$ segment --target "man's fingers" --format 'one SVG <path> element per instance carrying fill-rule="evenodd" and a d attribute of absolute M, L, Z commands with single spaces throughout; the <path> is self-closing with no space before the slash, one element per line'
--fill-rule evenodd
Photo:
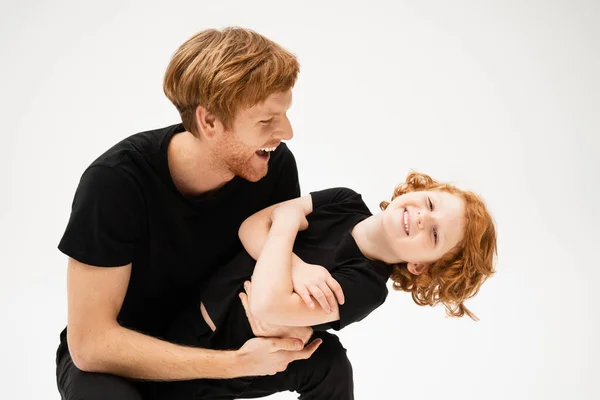
<path fill-rule="evenodd" d="M 252 320 L 252 318 L 249 308 L 248 298 L 246 294 L 242 292 L 239 295 L 241 301 L 247 316 L 250 321 Z"/>
<path fill-rule="evenodd" d="M 247 295 L 243 292 L 239 294 L 240 299 L 244 308 L 247 318 L 250 324 L 253 331 L 255 330 L 255 325 L 251 314 L 249 311 L 247 296 Z"/>
<path fill-rule="evenodd" d="M 247 296 L 247 298 L 248 304 L 249 304 L 252 293 L 251 295 L 252 289 L 251 283 L 250 281 L 246 281 L 244 284 L 244 289 Z"/>
<path fill-rule="evenodd" d="M 282 351 L 298 351 L 303 349 L 304 344 L 301 339 L 291 338 L 272 338 L 271 341 L 272 352 Z"/>
<path fill-rule="evenodd" d="M 330 276 L 327 280 L 326 282 L 329 288 L 334 292 L 337 299 L 337 301 L 340 305 L 344 304 L 345 300 L 344 294 L 342 289 L 340 285 L 335 279 Z"/>
<path fill-rule="evenodd" d="M 247 294 L 242 292 L 239 296 L 240 296 L 241 301 L 247 315 L 250 320 L 251 316 L 249 305 L 249 298 Z"/>
<path fill-rule="evenodd" d="M 296 353 L 291 354 L 295 360 L 302 359 L 308 359 L 317 349 L 321 344 L 322 343 L 322 339 L 315 339 L 315 340 L 306 346 L 305 346 L 303 350 Z"/>
<path fill-rule="evenodd" d="M 245 293 L 241 292 L 239 295 L 239 296 L 244 307 L 246 311 L 248 310 L 247 295 Z"/>
<path fill-rule="evenodd" d="M 299 295 L 309 308 L 314 309 L 315 306 L 313 301 L 312 301 L 310 292 L 304 287 L 298 292 L 295 292 Z"/>

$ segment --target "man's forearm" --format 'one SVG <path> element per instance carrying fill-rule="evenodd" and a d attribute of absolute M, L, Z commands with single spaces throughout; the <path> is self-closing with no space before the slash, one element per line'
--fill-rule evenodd
<path fill-rule="evenodd" d="M 80 358 L 80 368 L 90 372 L 99 372 L 112 374 L 140 380 L 185 380 L 207 378 L 232 378 L 247 375 L 236 361 L 236 351 L 220 351 L 182 346 L 163 341 L 119 326 L 115 326 L 96 338 L 94 342 L 87 345 L 85 353 Z"/>

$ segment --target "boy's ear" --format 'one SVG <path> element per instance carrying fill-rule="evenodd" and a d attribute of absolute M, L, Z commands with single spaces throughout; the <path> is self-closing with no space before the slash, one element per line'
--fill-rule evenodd
<path fill-rule="evenodd" d="M 428 270 L 429 266 L 429 264 L 423 263 L 407 263 L 407 268 L 409 272 L 415 275 L 419 275 Z"/>

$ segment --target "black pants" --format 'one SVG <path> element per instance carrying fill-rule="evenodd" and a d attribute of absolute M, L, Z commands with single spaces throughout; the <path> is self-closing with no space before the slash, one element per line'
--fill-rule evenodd
<path fill-rule="evenodd" d="M 288 391 L 297 392 L 302 400 L 324 399 L 333 400 L 347 400 L 354 399 L 353 390 L 352 367 L 346 356 L 346 352 L 335 335 L 324 332 L 320 332 L 314 335 L 322 338 L 323 342 L 314 354 L 307 360 L 301 360 L 290 363 L 285 371 L 271 376 L 251 377 L 223 380 L 202 379 L 179 382 L 169 382 L 161 384 L 155 392 L 156 398 L 162 400 L 173 399 L 180 400 L 195 399 L 226 400 L 265 397 L 275 393 Z"/>
<path fill-rule="evenodd" d="M 222 400 L 264 397 L 281 391 L 296 391 L 302 400 L 315 400 L 319 399 L 338 400 L 353 399 L 353 379 L 352 368 L 345 351 L 337 336 L 326 332 L 315 332 L 313 338 L 320 338 L 324 341 L 309 359 L 292 362 L 285 371 L 272 376 L 248 377 L 224 380 L 201 379 L 177 382 L 139 382 L 107 374 L 90 373 L 81 371 L 74 365 L 67 350 L 57 360 L 57 383 L 63 400 L 102 400 L 106 399 L 123 400 L 185 400 L 189 399 Z M 176 329 L 172 330 L 170 340 L 183 344 L 201 347 L 210 347 L 210 340 L 215 338 L 197 310 L 195 314 L 190 313 Z"/>

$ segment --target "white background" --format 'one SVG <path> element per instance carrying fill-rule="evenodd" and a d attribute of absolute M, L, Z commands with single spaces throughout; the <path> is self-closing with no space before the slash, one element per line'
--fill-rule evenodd
<path fill-rule="evenodd" d="M 0 172 L 0 305 L 0 388 L 2 399 L 60 399 L 55 384 L 54 356 L 59 334 L 66 322 L 66 258 L 56 248 L 68 220 L 72 198 L 82 170 L 108 147 L 130 134 L 179 122 L 177 112 L 162 93 L 162 76 L 171 55 L 182 42 L 202 29 L 235 25 L 253 28 L 297 54 L 302 65 L 290 115 L 296 134 L 290 145 L 298 160 L 303 192 L 333 186 L 348 186 L 362 193 L 373 212 L 412 168 L 483 194 L 496 219 L 499 236 L 498 273 L 469 305 L 482 321 L 447 319 L 442 308 L 419 308 L 403 293 L 390 293 L 387 303 L 362 322 L 339 333 L 354 365 L 357 399 L 600 399 L 598 280 L 599 168 L 600 90 L 600 5 L 593 1 L 317 1 L 158 1 L 2 1 L 0 8 L 0 110 L 2 117 Z M 292 399 L 296 396 L 285 392 L 272 399 Z"/>

